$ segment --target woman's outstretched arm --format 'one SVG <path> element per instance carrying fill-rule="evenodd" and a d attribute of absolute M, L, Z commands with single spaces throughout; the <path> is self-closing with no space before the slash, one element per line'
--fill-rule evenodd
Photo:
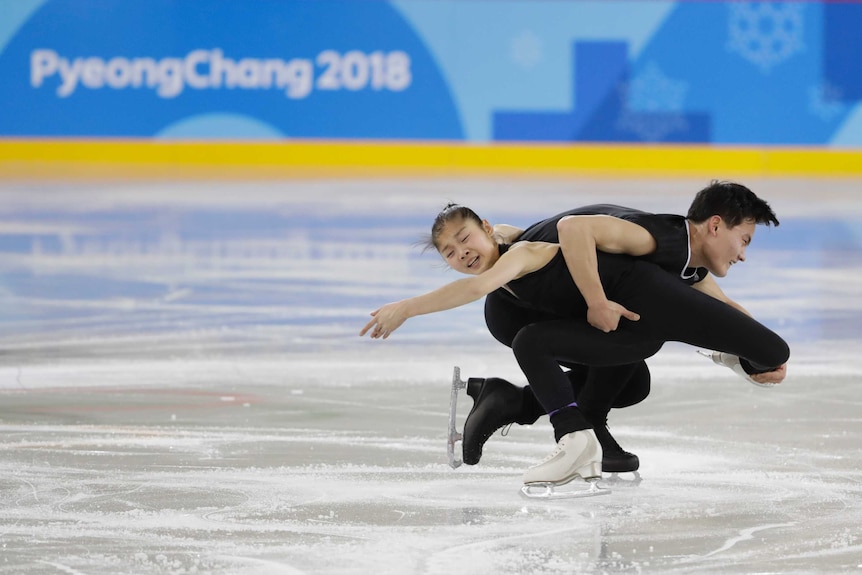
<path fill-rule="evenodd" d="M 516 248 L 511 249 L 500 257 L 498 261 L 489 269 L 478 275 L 457 280 L 427 293 L 400 301 L 389 303 L 371 313 L 372 318 L 358 334 L 362 337 L 371 330 L 371 337 L 385 339 L 408 319 L 420 315 L 452 309 L 472 302 L 503 286 L 510 281 L 545 265 L 559 249 L 557 245 L 538 242 L 524 242 Z"/>

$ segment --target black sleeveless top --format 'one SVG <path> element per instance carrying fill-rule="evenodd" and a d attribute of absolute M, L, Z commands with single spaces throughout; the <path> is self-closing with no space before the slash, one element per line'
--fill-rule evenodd
<path fill-rule="evenodd" d="M 559 249 L 552 259 L 542 268 L 507 283 L 505 287 L 498 289 L 510 292 L 529 307 L 544 311 L 559 317 L 584 316 L 587 309 L 586 302 L 574 282 L 561 250 Z M 625 278 L 636 258 L 626 255 L 601 253 L 598 259 L 598 272 L 603 287 L 609 298 L 613 299 L 617 282 Z M 506 253 L 511 245 L 499 245 L 500 254 Z"/>
<path fill-rule="evenodd" d="M 683 216 L 667 214 L 654 214 L 614 205 L 593 205 L 564 212 L 530 226 L 515 241 L 542 241 L 552 243 L 559 243 L 557 227 L 559 220 L 568 215 L 608 215 L 630 221 L 647 229 L 656 241 L 656 250 L 652 253 L 639 258 L 656 264 L 689 285 L 701 281 L 708 273 L 705 268 L 692 268 L 687 266 L 689 259 L 689 241 L 687 224 Z M 560 316 L 583 315 L 587 308 L 582 296 L 576 287 L 560 250 L 543 268 L 508 283 L 506 287 L 522 301 L 535 308 Z M 599 275 L 606 293 L 611 297 L 616 283 L 630 268 L 635 258 L 626 255 L 598 252 Z M 500 254 L 505 253 L 510 246 L 500 245 Z"/>
<path fill-rule="evenodd" d="M 708 272 L 705 267 L 694 268 L 688 267 L 690 252 L 687 222 L 683 216 L 670 214 L 653 214 L 630 208 L 608 204 L 597 204 L 569 210 L 530 226 L 518 237 L 516 241 L 542 241 L 552 243 L 560 243 L 556 224 L 564 217 L 570 215 L 608 215 L 632 222 L 646 229 L 656 241 L 656 250 L 652 253 L 640 258 L 654 263 L 689 284 L 697 283 L 705 278 Z M 607 255 L 599 252 L 600 257 Z"/>

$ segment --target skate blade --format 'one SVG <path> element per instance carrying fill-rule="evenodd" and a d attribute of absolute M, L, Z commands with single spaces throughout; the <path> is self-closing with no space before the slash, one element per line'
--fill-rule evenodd
<path fill-rule="evenodd" d="M 616 487 L 620 486 L 625 487 L 636 487 L 643 481 L 642 477 L 638 471 L 633 471 L 631 472 L 610 472 L 609 477 L 603 477 L 603 482 L 608 485 Z M 627 478 L 630 473 L 633 478 Z M 620 475 L 624 473 L 624 477 Z"/>
<path fill-rule="evenodd" d="M 604 488 L 598 486 L 598 478 L 584 480 L 584 482 L 575 481 L 562 485 L 556 485 L 552 483 L 532 483 L 523 485 L 520 491 L 523 496 L 529 499 L 552 500 L 593 497 L 612 493 L 610 489 Z M 587 488 L 583 487 L 586 482 Z"/>
<path fill-rule="evenodd" d="M 453 372 L 450 394 L 450 407 L 448 425 L 448 431 L 447 452 L 449 464 L 451 468 L 455 469 L 462 465 L 463 461 L 455 457 L 455 444 L 463 439 L 463 435 L 456 430 L 456 418 L 458 395 L 459 391 L 466 388 L 467 382 L 460 380 L 460 368 L 455 366 Z"/>
<path fill-rule="evenodd" d="M 741 378 L 758 387 L 765 388 L 774 388 L 781 384 L 775 383 L 761 383 L 756 381 L 738 365 L 734 366 L 727 365 L 720 360 L 720 352 L 713 352 L 701 350 L 697 350 L 697 353 L 712 360 L 716 364 L 730 369 Z"/>

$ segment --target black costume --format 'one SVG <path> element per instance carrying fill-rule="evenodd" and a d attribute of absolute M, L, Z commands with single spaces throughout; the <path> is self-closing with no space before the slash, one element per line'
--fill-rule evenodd
<path fill-rule="evenodd" d="M 580 410 L 590 423 L 579 420 L 553 421 L 557 439 L 566 433 L 589 427 L 604 419 L 628 386 L 641 361 L 657 352 L 665 341 L 679 341 L 740 356 L 746 369 L 752 373 L 768 371 L 787 362 L 789 347 L 778 335 L 747 315 L 688 286 L 706 277 L 706 269 L 687 267 L 690 255 L 687 221 L 682 216 L 652 214 L 612 205 L 595 205 L 568 211 L 531 226 L 517 240 L 559 243 L 557 224 L 563 216 L 604 214 L 631 221 L 647 229 L 655 239 L 657 247 L 653 253 L 639 258 L 598 252 L 598 271 L 607 297 L 642 316 L 638 322 L 622 320 L 617 331 L 603 333 L 585 322 L 587 307 L 571 276 L 560 252 L 544 268 L 507 284 L 517 298 L 502 288 L 487 296 L 485 304 L 486 324 L 496 339 L 511 347 L 537 398 L 546 412 L 561 409 L 577 400 Z M 587 380 L 577 397 L 569 380 L 560 368 L 560 364 L 598 366 L 589 370 Z"/>

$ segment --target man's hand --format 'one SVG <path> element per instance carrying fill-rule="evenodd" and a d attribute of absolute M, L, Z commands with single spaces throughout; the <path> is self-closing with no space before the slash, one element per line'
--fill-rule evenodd
<path fill-rule="evenodd" d="M 587 320 L 590 325 L 606 333 L 617 330 L 621 317 L 632 321 L 638 321 L 640 318 L 639 314 L 630 311 L 618 303 L 608 300 L 601 304 L 590 306 L 587 313 Z"/>
<path fill-rule="evenodd" d="M 374 339 L 380 338 L 387 339 L 389 335 L 404 323 L 410 316 L 407 311 L 405 302 L 401 301 L 387 304 L 375 311 L 371 313 L 373 317 L 360 332 L 359 336 L 363 336 L 371 330 L 370 337 Z"/>
<path fill-rule="evenodd" d="M 511 244 L 522 234 L 524 230 L 507 224 L 497 224 L 493 226 L 494 236 L 498 241 L 504 244 Z"/>
<path fill-rule="evenodd" d="M 778 384 L 782 382 L 786 376 L 787 370 L 787 365 L 785 363 L 772 371 L 756 374 L 748 376 L 755 382 L 761 384 Z"/>

